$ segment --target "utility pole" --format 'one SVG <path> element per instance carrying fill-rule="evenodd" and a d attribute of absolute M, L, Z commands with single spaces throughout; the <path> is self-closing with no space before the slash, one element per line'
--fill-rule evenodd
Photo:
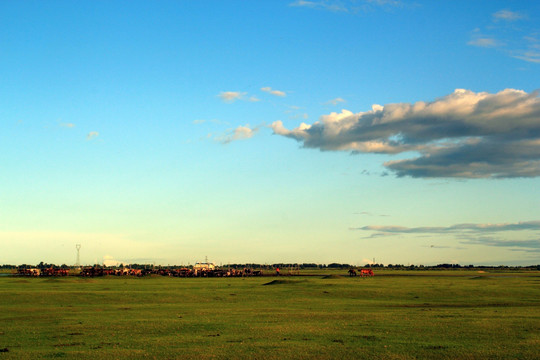
<path fill-rule="evenodd" d="M 80 254 L 81 244 L 76 244 L 76 248 L 77 252 L 76 262 L 75 266 L 78 267 L 80 267 L 81 266 L 80 261 Z"/>

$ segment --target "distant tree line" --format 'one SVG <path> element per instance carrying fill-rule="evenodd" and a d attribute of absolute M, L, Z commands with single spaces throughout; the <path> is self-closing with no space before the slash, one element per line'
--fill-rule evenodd
<path fill-rule="evenodd" d="M 360 267 L 371 268 L 403 270 L 407 270 L 458 269 L 519 269 L 540 270 L 540 264 L 536 265 L 522 266 L 507 266 L 503 265 L 495 266 L 483 266 L 452 264 L 439 264 L 431 266 L 417 265 L 389 264 L 366 264 L 363 266 L 356 266 L 345 263 L 318 264 L 314 263 L 283 263 L 267 264 L 245 263 L 243 264 L 232 264 L 222 265 L 221 268 L 242 269 L 246 268 L 253 269 L 272 270 L 278 268 L 285 270 L 289 269 L 296 270 L 336 269 L 341 270 Z M 79 266 L 72 266 L 64 264 L 60 265 L 45 263 L 43 261 L 36 265 L 24 264 L 18 265 L 6 264 L 0 265 L 0 269 L 8 269 L 31 268 L 48 269 L 50 268 L 63 269 L 77 268 Z M 192 268 L 192 265 L 178 265 L 156 266 L 152 264 L 131 264 L 127 265 L 121 264 L 115 267 L 120 268 L 128 267 L 132 269 L 141 269 L 158 268 L 171 269 Z M 96 267 L 104 267 L 103 265 L 95 264 Z"/>

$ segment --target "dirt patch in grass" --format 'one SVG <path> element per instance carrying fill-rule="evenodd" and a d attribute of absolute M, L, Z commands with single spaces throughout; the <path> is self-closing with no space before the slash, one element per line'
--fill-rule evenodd
<path fill-rule="evenodd" d="M 76 282 L 81 283 L 96 283 L 96 280 L 95 280 L 91 278 L 80 278 L 76 279 Z"/>
<path fill-rule="evenodd" d="M 363 335 L 361 336 L 360 337 L 360 338 L 371 341 L 378 341 L 382 339 L 380 339 L 376 336 L 372 335 Z"/>
<path fill-rule="evenodd" d="M 11 282 L 15 283 L 30 283 L 30 281 L 26 279 L 18 279 Z"/>
<path fill-rule="evenodd" d="M 67 343 L 59 344 L 55 344 L 54 347 L 66 347 L 81 346 L 86 344 L 83 342 L 75 342 L 73 343 Z"/>
<path fill-rule="evenodd" d="M 267 283 L 261 284 L 264 285 L 274 285 L 291 284 L 298 284 L 306 281 L 304 280 L 298 281 L 298 280 L 280 279 L 278 280 L 274 280 Z"/>
<path fill-rule="evenodd" d="M 430 350 L 443 350 L 448 349 L 448 346 L 440 345 L 433 345 L 429 346 L 424 346 L 425 349 Z"/>
<path fill-rule="evenodd" d="M 333 274 L 331 275 L 327 275 L 321 278 L 324 279 L 342 279 L 346 278 L 340 275 Z"/>
<path fill-rule="evenodd" d="M 515 302 L 509 303 L 505 302 L 506 303 L 443 303 L 435 303 L 413 304 L 398 304 L 386 305 L 386 307 L 393 308 L 418 308 L 422 309 L 441 308 L 479 308 L 502 307 L 535 307 L 539 306 L 535 303 L 519 303 Z"/>
<path fill-rule="evenodd" d="M 105 347 L 111 347 L 115 348 L 120 345 L 120 343 L 106 342 L 102 342 L 90 348 L 93 349 L 101 349 Z"/>

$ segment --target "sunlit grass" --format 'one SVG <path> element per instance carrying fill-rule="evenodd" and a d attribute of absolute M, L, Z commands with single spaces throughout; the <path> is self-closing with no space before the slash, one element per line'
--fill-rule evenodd
<path fill-rule="evenodd" d="M 307 358 L 433 359 L 536 358 L 540 342 L 540 278 L 538 273 L 525 276 L 475 278 L 475 276 L 453 276 L 435 272 L 419 276 L 379 276 L 369 279 L 341 277 L 296 277 L 264 286 L 276 278 L 188 279 L 158 277 L 140 278 L 52 278 L 46 279 L 0 278 L 0 349 L 7 349 L 0 356 L 7 359 L 60 357 L 84 359 L 139 358 L 250 358 L 260 359 Z"/>

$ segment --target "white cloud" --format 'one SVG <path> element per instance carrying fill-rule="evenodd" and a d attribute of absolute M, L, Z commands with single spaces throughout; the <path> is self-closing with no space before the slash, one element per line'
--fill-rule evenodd
<path fill-rule="evenodd" d="M 483 29 L 478 28 L 474 30 L 471 39 L 467 44 L 473 46 L 487 48 L 494 48 L 499 52 L 517 59 L 533 63 L 540 63 L 540 50 L 537 38 L 538 30 L 537 26 L 528 20 L 527 14 L 508 10 L 501 10 L 492 14 L 491 23 Z M 521 20 L 518 27 L 514 22 Z"/>
<path fill-rule="evenodd" d="M 88 133 L 86 138 L 88 139 L 86 140 L 92 140 L 98 137 L 99 136 L 99 132 L 96 131 L 92 131 Z"/>
<path fill-rule="evenodd" d="M 525 18 L 525 15 L 521 13 L 508 10 L 500 10 L 493 14 L 493 17 L 495 21 L 501 21 L 499 20 L 508 21 L 513 21 Z"/>
<path fill-rule="evenodd" d="M 234 101 L 242 99 L 246 94 L 245 92 L 225 91 L 226 92 L 222 92 L 218 95 L 223 101 L 228 102 L 234 102 Z"/>
<path fill-rule="evenodd" d="M 60 123 L 60 126 L 63 127 L 69 128 L 73 128 L 76 126 L 72 123 Z"/>
<path fill-rule="evenodd" d="M 216 119 L 207 120 L 205 119 L 197 119 L 192 122 L 192 123 L 196 125 L 199 125 L 209 123 L 220 125 L 224 125 L 222 124 L 228 125 L 228 123 L 227 122 Z"/>
<path fill-rule="evenodd" d="M 319 120 L 312 124 L 303 123 L 295 129 L 286 129 L 281 121 L 274 122 L 271 126 L 275 134 L 291 138 L 301 142 L 305 148 L 316 148 L 323 150 L 394 154 L 412 151 L 419 153 L 420 157 L 386 162 L 385 166 L 399 176 L 426 177 L 492 178 L 529 177 L 540 176 L 540 99 L 537 92 L 529 93 L 519 90 L 507 89 L 495 94 L 458 89 L 453 93 L 430 102 L 419 101 L 413 104 L 403 103 L 381 105 L 374 105 L 370 111 L 356 113 L 346 110 L 321 116 Z"/>
<path fill-rule="evenodd" d="M 341 2 L 335 1 L 314 1 L 298 0 L 289 4 L 289 6 L 296 7 L 318 8 L 321 9 L 337 12 L 341 11 L 345 12 L 349 10 Z"/>
<path fill-rule="evenodd" d="M 289 4 L 289 6 L 296 7 L 314 7 L 318 6 L 318 2 L 309 1 L 301 0 L 297 0 L 294 2 Z"/>
<path fill-rule="evenodd" d="M 395 6 L 401 6 L 402 4 L 402 2 L 398 0 L 367 0 L 367 2 L 377 5 L 382 6 L 388 5 Z"/>
<path fill-rule="evenodd" d="M 379 8 L 388 8 L 403 7 L 404 3 L 400 0 L 365 0 L 361 1 L 353 0 L 320 0 L 316 1 L 304 0 L 296 0 L 288 5 L 292 7 L 300 7 L 323 10 L 333 12 L 356 13 L 360 11 L 370 11 Z"/>
<path fill-rule="evenodd" d="M 483 47 L 496 47 L 500 45 L 498 41 L 497 40 L 493 38 L 483 37 L 479 37 L 469 41 L 467 44 L 472 46 Z"/>
<path fill-rule="evenodd" d="M 289 115 L 289 118 L 292 119 L 297 119 L 301 118 L 305 120 L 307 120 L 309 118 L 309 114 L 305 113 L 301 113 L 303 114 L 295 114 Z"/>
<path fill-rule="evenodd" d="M 275 96 L 281 97 L 285 97 L 286 95 L 286 93 L 282 91 L 276 90 L 274 90 L 270 87 L 264 87 L 260 90 L 266 92 Z"/>
<path fill-rule="evenodd" d="M 526 51 L 519 54 L 517 54 L 512 57 L 529 62 L 536 63 L 540 63 L 540 52 L 534 51 Z"/>
<path fill-rule="evenodd" d="M 246 126 L 239 126 L 233 130 L 226 134 L 216 137 L 215 140 L 223 144 L 227 144 L 233 141 L 239 140 L 243 140 L 248 139 L 254 136 L 259 130 L 260 126 L 254 127 L 256 128 L 251 128 L 249 124 L 244 125 Z"/>
<path fill-rule="evenodd" d="M 537 34 L 533 34 L 535 35 L 531 35 L 523 37 L 524 42 L 526 43 L 522 46 L 522 50 L 517 50 L 512 53 L 512 57 L 529 62 L 536 63 L 540 63 L 540 39 L 537 38 Z"/>
<path fill-rule="evenodd" d="M 382 214 L 375 214 L 371 212 L 365 211 L 360 211 L 362 212 L 354 213 L 354 214 L 359 215 L 376 216 L 383 217 L 387 217 L 390 215 Z"/>
<path fill-rule="evenodd" d="M 339 98 L 335 98 L 326 102 L 325 104 L 330 104 L 335 106 L 339 104 L 340 103 L 344 103 L 346 102 L 343 98 L 337 97 Z"/>
<path fill-rule="evenodd" d="M 247 92 L 246 92 L 225 91 L 227 92 L 221 92 L 218 96 L 224 101 L 230 103 L 240 100 L 252 102 L 258 102 L 261 100 L 255 96 L 250 96 L 250 97 L 246 99 L 245 97 L 247 96 Z"/>

